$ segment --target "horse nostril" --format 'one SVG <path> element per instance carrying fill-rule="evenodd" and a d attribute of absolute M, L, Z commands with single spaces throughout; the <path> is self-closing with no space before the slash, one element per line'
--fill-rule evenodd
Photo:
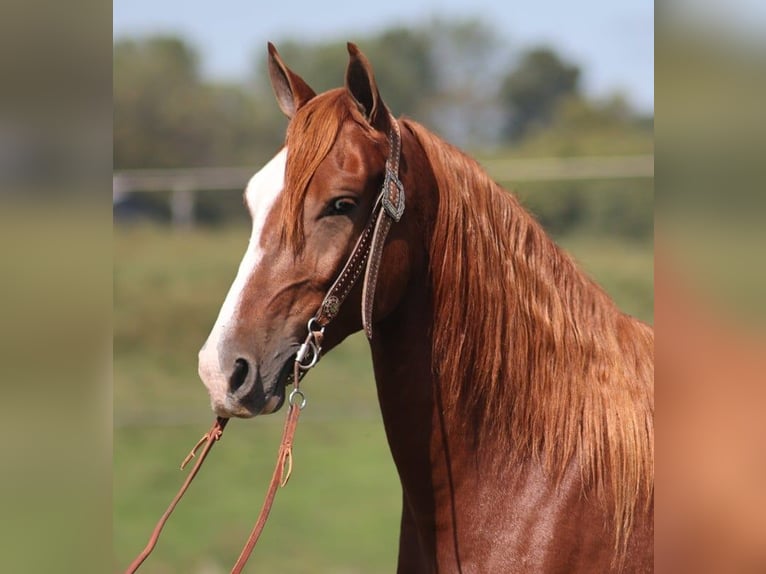
<path fill-rule="evenodd" d="M 234 370 L 229 380 L 230 391 L 235 392 L 243 385 L 246 380 L 249 370 L 248 362 L 244 359 L 238 358 L 235 362 Z"/>

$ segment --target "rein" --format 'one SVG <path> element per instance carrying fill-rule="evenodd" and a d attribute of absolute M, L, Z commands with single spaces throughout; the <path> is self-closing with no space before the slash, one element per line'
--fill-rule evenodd
<path fill-rule="evenodd" d="M 362 322 L 367 338 L 372 339 L 372 317 L 376 284 L 386 238 L 392 224 L 401 220 L 405 207 L 405 192 L 399 177 L 401 149 L 401 136 L 398 121 L 388 112 L 391 129 L 389 135 L 390 151 L 386 161 L 384 183 L 374 205 L 369 219 L 340 273 L 328 291 L 316 314 L 307 322 L 308 335 L 296 354 L 292 375 L 288 381 L 295 385 L 288 398 L 289 407 L 274 471 L 257 520 L 230 574 L 241 574 L 264 528 L 278 488 L 286 486 L 292 471 L 292 444 L 300 413 L 306 404 L 305 394 L 300 389 L 300 382 L 307 372 L 317 364 L 320 358 L 325 327 L 337 316 L 343 304 L 364 270 L 365 274 L 362 290 Z M 167 521 L 195 477 L 213 446 L 221 438 L 229 418 L 217 417 L 211 428 L 196 444 L 181 464 L 183 470 L 195 455 L 197 460 L 177 493 L 155 527 L 147 544 L 126 570 L 124 574 L 133 574 L 152 552 Z"/>

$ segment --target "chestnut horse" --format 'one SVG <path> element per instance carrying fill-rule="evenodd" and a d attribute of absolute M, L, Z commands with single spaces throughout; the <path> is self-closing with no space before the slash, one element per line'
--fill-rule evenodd
<path fill-rule="evenodd" d="M 344 87 L 318 95 L 283 62 L 269 44 L 269 70 L 278 105 L 290 120 L 284 148 L 249 182 L 244 199 L 254 221 L 249 246 L 208 340 L 199 353 L 199 371 L 217 415 L 243 417 L 274 412 L 283 405 L 291 367 L 310 319 L 328 311 L 326 295 L 365 236 L 387 190 L 403 202 L 379 217 L 390 218 L 390 233 L 350 267 L 367 268 L 364 283 L 353 278 L 330 306 L 332 321 L 322 319 L 325 352 L 365 325 L 370 341 L 377 389 L 387 437 L 403 490 L 398 572 L 651 572 L 653 567 L 653 330 L 619 311 L 611 299 L 578 268 L 513 197 L 489 178 L 479 164 L 410 119 L 394 119 L 380 96 L 369 61 L 351 43 Z"/>

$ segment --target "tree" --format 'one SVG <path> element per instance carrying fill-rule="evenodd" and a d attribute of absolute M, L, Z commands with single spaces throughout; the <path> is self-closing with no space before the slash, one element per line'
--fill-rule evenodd
<path fill-rule="evenodd" d="M 284 136 L 284 127 L 279 114 L 262 104 L 257 93 L 250 86 L 218 84 L 204 81 L 200 76 L 198 58 L 195 50 L 182 40 L 174 37 L 160 36 L 131 40 L 118 40 L 114 46 L 114 165 L 116 169 L 138 168 L 185 167 L 212 165 L 259 165 L 274 153 Z M 269 93 L 269 105 L 274 101 Z"/>
<path fill-rule="evenodd" d="M 497 76 L 496 54 L 500 51 L 501 41 L 490 26 L 479 20 L 446 20 L 437 18 L 413 27 L 398 26 L 385 29 L 370 37 L 355 39 L 373 65 L 377 82 L 385 102 L 395 115 L 407 115 L 426 124 L 459 145 L 485 142 L 497 134 L 497 107 L 495 103 Z M 276 43 L 284 60 L 319 93 L 343 85 L 344 66 L 348 58 L 344 41 L 339 38 L 312 44 L 301 40 L 284 39 Z M 261 92 L 270 94 L 264 47 L 256 52 L 255 78 Z"/>
<path fill-rule="evenodd" d="M 198 75 L 198 59 L 194 50 L 180 39 L 162 36 L 138 40 L 121 40 L 114 44 L 114 162 L 116 168 L 137 167 L 176 167 L 188 164 L 191 158 L 205 155 L 201 148 L 200 120 L 196 119 L 205 99 Z"/>
<path fill-rule="evenodd" d="M 526 52 L 522 56 L 518 65 L 504 80 L 501 89 L 500 98 L 509 115 L 506 127 L 506 135 L 513 141 L 518 141 L 536 126 L 546 126 L 551 120 L 558 103 L 566 96 L 579 94 L 580 69 L 575 65 L 565 62 L 549 47 L 539 47 Z"/>
<path fill-rule="evenodd" d="M 385 101 L 395 114 L 405 114 L 417 117 L 422 101 L 431 97 L 437 87 L 428 38 L 414 29 L 397 27 L 388 29 L 375 36 L 359 40 L 360 47 L 373 64 L 377 81 Z M 313 43 L 290 39 L 276 42 L 277 48 L 287 65 L 306 80 L 309 85 L 318 93 L 344 85 L 345 64 L 348 59 L 345 42 L 337 40 Z M 258 48 L 255 58 L 256 81 L 262 92 L 270 94 L 265 46 Z"/>
<path fill-rule="evenodd" d="M 501 114 L 497 101 L 497 89 L 499 72 L 502 68 L 503 42 L 492 27 L 479 19 L 461 20 L 449 20 L 435 19 L 428 25 L 423 27 L 422 35 L 430 40 L 431 57 L 435 70 L 437 89 L 433 97 L 421 105 L 424 111 L 423 118 L 427 124 L 449 140 L 463 147 L 486 146 L 498 140 Z"/>

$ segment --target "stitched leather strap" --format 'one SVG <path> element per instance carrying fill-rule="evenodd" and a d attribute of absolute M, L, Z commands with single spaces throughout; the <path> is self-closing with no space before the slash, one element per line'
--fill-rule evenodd
<path fill-rule="evenodd" d="M 391 226 L 392 220 L 383 209 L 378 216 L 372 241 L 371 254 L 367 266 L 363 285 L 362 304 L 362 321 L 364 330 L 368 340 L 372 340 L 372 324 L 374 305 L 374 297 L 376 288 L 377 280 L 383 249 L 388 232 Z"/>
<path fill-rule="evenodd" d="M 324 327 L 336 317 L 342 305 L 361 275 L 365 271 L 362 301 L 362 323 L 368 339 L 372 339 L 372 324 L 376 286 L 384 245 L 392 223 L 400 220 L 405 210 L 405 194 L 399 175 L 401 148 L 401 135 L 397 120 L 389 113 L 391 128 L 389 136 L 390 151 L 386 161 L 384 183 L 373 207 L 371 215 L 352 252 L 338 277 L 328 291 L 316 316 L 317 325 Z"/>
<path fill-rule="evenodd" d="M 389 114 L 391 129 L 389 136 L 390 144 L 390 148 L 389 155 L 386 162 L 386 175 L 382 191 L 383 197 L 383 206 L 390 217 L 397 222 L 401 219 L 405 208 L 405 195 L 402 183 L 399 178 L 399 173 L 401 153 L 401 136 L 399 124 L 395 118 Z"/>
<path fill-rule="evenodd" d="M 322 303 L 316 316 L 316 321 L 320 327 L 324 327 L 336 317 L 342 304 L 348 296 L 364 270 L 370 253 L 371 244 L 375 223 L 375 215 L 378 211 L 380 202 L 378 198 L 368 222 L 357 241 L 353 250 L 342 270 L 328 291 Z"/>
<path fill-rule="evenodd" d="M 391 117 L 390 152 L 386 164 L 386 175 L 382 192 L 382 203 L 383 207 L 378 216 L 372 241 L 371 252 L 367 266 L 363 287 L 362 308 L 362 322 L 368 340 L 372 339 L 372 328 L 374 305 L 374 298 L 382 255 L 386 239 L 392 223 L 400 220 L 404 212 L 405 206 L 405 193 L 399 177 L 399 169 L 401 150 L 401 136 L 398 123 L 395 118 Z"/>

